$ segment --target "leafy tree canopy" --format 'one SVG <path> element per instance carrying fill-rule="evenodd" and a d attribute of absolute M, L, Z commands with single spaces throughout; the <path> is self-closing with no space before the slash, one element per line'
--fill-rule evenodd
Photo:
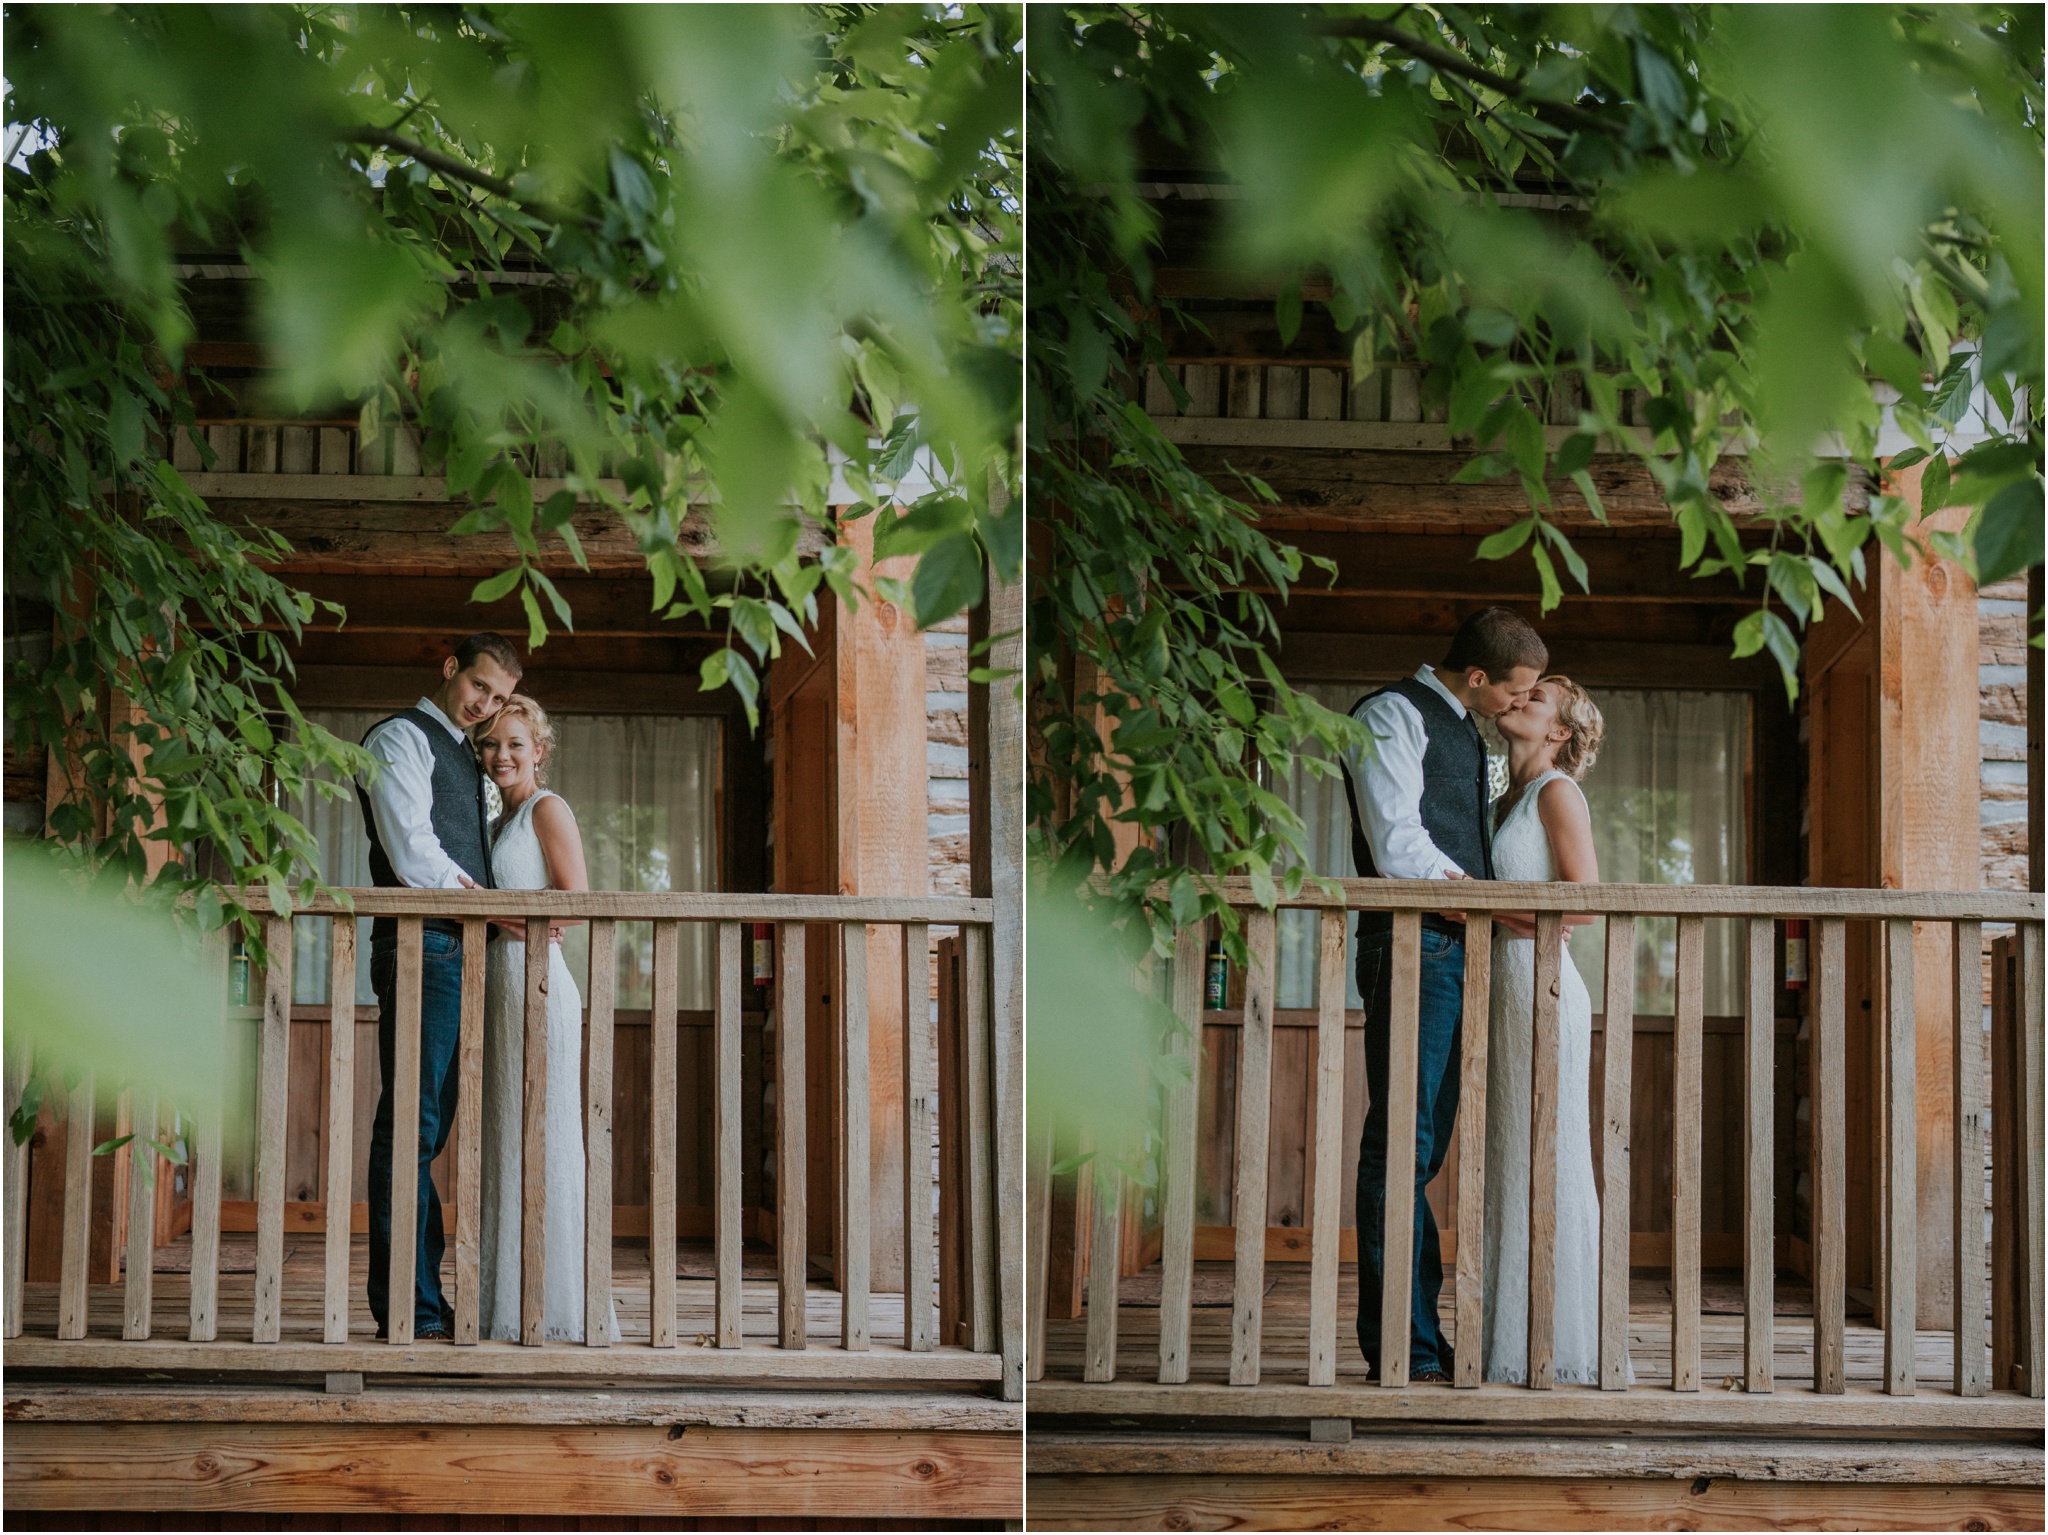
<path fill-rule="evenodd" d="M 1193 474 L 1136 403 L 1175 306 L 1153 292 L 1160 222 L 1136 183 L 1165 150 L 1234 184 L 1220 208 L 1220 255 L 1242 274 L 1278 281 L 1277 327 L 1294 335 L 1312 282 L 1362 370 L 1393 356 L 1424 363 L 1423 394 L 1475 448 L 1464 478 L 1517 477 L 1529 515 L 1480 551 L 1535 561 L 1551 608 L 1586 569 L 1551 515 L 1549 480 L 1571 480 L 1602 517 L 1586 466 L 1595 450 L 1639 455 L 1673 508 L 1685 568 L 1751 577 L 1759 607 L 1737 628 L 1737 654 L 1768 650 L 1795 688 L 1799 631 L 1830 599 L 1851 604 L 1880 550 L 1904 562 L 1932 545 L 1995 580 L 2042 559 L 2042 11 L 2031 6 L 1412 6 L 1128 7 L 1035 7 L 1030 35 L 1030 484 L 1045 530 L 1031 573 L 1033 683 L 1040 703 L 1031 813 L 1039 852 L 1062 859 L 1062 882 L 1098 868 L 1127 899 L 1163 879 L 1157 931 L 1218 907 L 1194 869 L 1300 881 L 1300 822 L 1260 782 L 1308 744 L 1354 744 L 1355 727 L 1291 692 L 1265 655 L 1274 615 L 1248 584 L 1285 592 L 1304 575 L 1299 554 L 1258 530 L 1255 513 Z M 1707 482 L 1716 458 L 1733 450 L 1760 463 L 1768 548 L 1747 547 Z M 1879 430 L 1889 421 L 1913 442 L 1888 468 L 1925 463 L 1918 495 L 1873 494 L 1866 514 L 1844 506 L 1852 466 L 1879 480 Z M 1531 403 L 1566 374 L 1584 382 L 1578 429 L 1553 448 Z M 1948 447 L 1977 385 L 1990 400 L 1986 440 L 1964 452 Z M 1963 535 L 1928 533 L 1917 520 L 1946 505 L 1974 508 Z M 1647 390 L 1648 431 L 1625 429 L 1619 390 Z"/>
<path fill-rule="evenodd" d="M 195 329 L 177 263 L 195 249 L 254 268 L 257 322 L 284 412 L 348 402 L 368 439 L 401 420 L 421 430 L 423 457 L 475 504 L 459 529 L 506 528 L 520 554 L 479 596 L 521 595 L 535 647 L 574 616 L 536 561 L 552 537 L 583 559 L 568 519 L 579 500 L 610 505 L 645 551 L 657 610 L 724 631 L 702 681 L 736 688 L 753 716 L 760 668 L 814 618 L 821 588 L 855 601 L 850 548 L 798 562 L 800 519 L 824 521 L 834 467 L 867 512 L 895 500 L 911 512 L 877 521 L 877 554 L 919 556 L 914 576 L 889 590 L 927 625 L 981 600 L 985 569 L 1014 580 L 1021 560 L 1021 500 L 1013 493 L 1020 400 L 1020 18 L 1017 6 L 19 6 L 7 7 L 6 384 L 10 591 L 34 593 L 57 611 L 55 656 L 12 676 L 8 706 L 31 739 L 61 745 L 82 794 L 52 830 L 132 875 L 146 871 L 150 845 L 210 841 L 230 882 L 270 883 L 276 897 L 310 871 L 310 839 L 271 795 L 361 758 L 297 716 L 286 644 L 315 608 L 262 568 L 280 541 L 216 515 L 166 461 L 166 432 L 193 430 L 182 360 Z M 676 544 L 689 505 L 708 501 L 726 558 L 709 572 Z M 568 488 L 537 506 L 520 451 L 545 443 L 562 452 Z M 203 883 L 175 854 L 161 884 Z M 937 490 L 901 489 L 914 466 Z"/>

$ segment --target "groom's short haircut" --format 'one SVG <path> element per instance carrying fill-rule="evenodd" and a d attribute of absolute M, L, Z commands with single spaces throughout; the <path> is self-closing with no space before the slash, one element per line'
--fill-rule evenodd
<path fill-rule="evenodd" d="M 523 676 L 523 666 L 516 648 L 507 638 L 495 632 L 484 631 L 472 634 L 462 641 L 455 652 L 458 671 L 468 671 L 479 657 L 486 655 L 515 680 Z"/>
<path fill-rule="evenodd" d="M 1443 665 L 1447 672 L 1464 672 L 1475 668 L 1484 672 L 1492 682 L 1501 682 L 1518 667 L 1528 667 L 1540 674 L 1548 664 L 1548 649 L 1529 622 L 1508 609 L 1492 605 L 1464 618 L 1453 637 Z"/>

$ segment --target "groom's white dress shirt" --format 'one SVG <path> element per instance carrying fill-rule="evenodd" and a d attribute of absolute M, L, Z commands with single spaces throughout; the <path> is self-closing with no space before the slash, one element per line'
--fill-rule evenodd
<path fill-rule="evenodd" d="M 463 873 L 443 849 L 431 823 L 433 760 L 431 744 L 415 721 L 396 717 L 373 728 L 362 744 L 383 766 L 374 783 L 359 780 L 369 800 L 377 834 L 395 874 L 405 885 L 416 888 L 463 888 Z M 415 707 L 444 728 L 459 742 L 465 735 L 429 698 L 421 697 Z"/>
<path fill-rule="evenodd" d="M 1377 739 L 1377 752 L 1369 760 L 1360 753 L 1351 753 L 1347 764 L 1358 790 L 1365 835 L 1379 874 L 1386 878 L 1439 879 L 1466 872 L 1437 848 L 1419 817 L 1427 733 L 1422 716 L 1413 703 L 1398 693 L 1385 691 L 1362 702 L 1352 713 Z M 1413 678 L 1436 691 L 1462 719 L 1468 713 L 1463 703 L 1440 682 L 1431 666 L 1424 664 Z"/>

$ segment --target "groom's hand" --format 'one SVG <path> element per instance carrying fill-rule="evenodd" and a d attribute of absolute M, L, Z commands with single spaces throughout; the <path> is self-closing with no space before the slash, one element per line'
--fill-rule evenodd
<path fill-rule="evenodd" d="M 1466 915 L 1461 911 L 1445 911 L 1436 914 L 1443 920 L 1461 924 L 1466 923 Z M 1449 879 L 1462 880 L 1471 877 L 1458 870 L 1453 869 L 1446 871 L 1445 877 Z"/>
<path fill-rule="evenodd" d="M 469 889 L 476 889 L 481 888 L 476 880 L 458 869 L 457 874 L 462 887 Z"/>

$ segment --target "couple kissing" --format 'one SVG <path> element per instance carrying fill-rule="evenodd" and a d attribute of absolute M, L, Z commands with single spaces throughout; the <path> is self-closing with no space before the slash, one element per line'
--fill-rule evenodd
<path fill-rule="evenodd" d="M 1354 866 L 1360 878 L 1598 882 L 1591 815 L 1578 781 L 1593 764 L 1604 732 L 1600 712 L 1581 687 L 1547 670 L 1548 649 L 1529 623 L 1504 608 L 1486 608 L 1461 622 L 1443 660 L 1358 701 L 1351 713 L 1376 738 L 1373 752 L 1346 755 Z M 1437 1316 L 1443 1277 L 1438 1230 L 1424 1193 L 1450 1150 L 1459 1104 L 1466 943 L 1490 931 L 1492 948 L 1485 1141 L 1483 1337 L 1457 1343 L 1480 1351 L 1484 1381 L 1524 1382 L 1527 1377 L 1530 1122 L 1535 923 L 1532 914 L 1503 913 L 1471 930 L 1456 912 L 1422 916 L 1412 1272 L 1385 1275 L 1384 1234 L 1388 1120 L 1386 1111 L 1392 971 L 1391 915 L 1367 912 L 1359 917 L 1356 982 L 1366 1010 L 1364 1045 L 1370 1105 L 1361 1138 L 1356 1211 L 1359 1270 L 1358 1337 L 1369 1374 L 1379 1375 L 1382 1290 L 1392 1281 L 1410 1289 L 1410 1379 L 1422 1383 L 1450 1381 L 1455 1357 Z M 1590 997 L 1567 951 L 1560 959 L 1554 1378 L 1563 1382 L 1598 1383 L 1599 1207 L 1589 1144 Z M 1507 749 L 1508 788 L 1495 799 L 1479 719 L 1489 720 Z M 1566 915 L 1566 930 L 1595 919 Z"/>
<path fill-rule="evenodd" d="M 414 704 L 370 727 L 362 743 L 380 768 L 356 783 L 368 841 L 371 879 L 377 887 L 586 890 L 588 882 L 580 834 L 566 801 L 543 786 L 554 737 L 545 709 L 517 690 L 523 669 L 516 648 L 500 634 L 469 635 L 443 662 L 438 686 Z M 485 1339 L 521 1338 L 522 1089 L 524 1072 L 525 924 L 492 924 L 486 965 L 479 1326 Z M 418 1141 L 411 1153 L 417 1182 L 413 1322 L 416 1340 L 451 1339 L 455 1315 L 440 1283 L 445 1237 L 440 1201 L 429 1171 L 451 1133 L 456 1111 L 464 937 L 461 922 L 428 917 L 422 924 Z M 555 926 L 548 957 L 544 1337 L 581 1340 L 583 1333 L 584 1158 L 580 1108 L 581 998 L 560 950 Z M 369 1304 L 381 1339 L 389 1334 L 397 936 L 394 918 L 373 922 L 370 973 L 378 1007 L 380 1089 L 369 1153 Z M 502 810 L 494 822 L 487 811 L 486 779 L 497 787 Z"/>

